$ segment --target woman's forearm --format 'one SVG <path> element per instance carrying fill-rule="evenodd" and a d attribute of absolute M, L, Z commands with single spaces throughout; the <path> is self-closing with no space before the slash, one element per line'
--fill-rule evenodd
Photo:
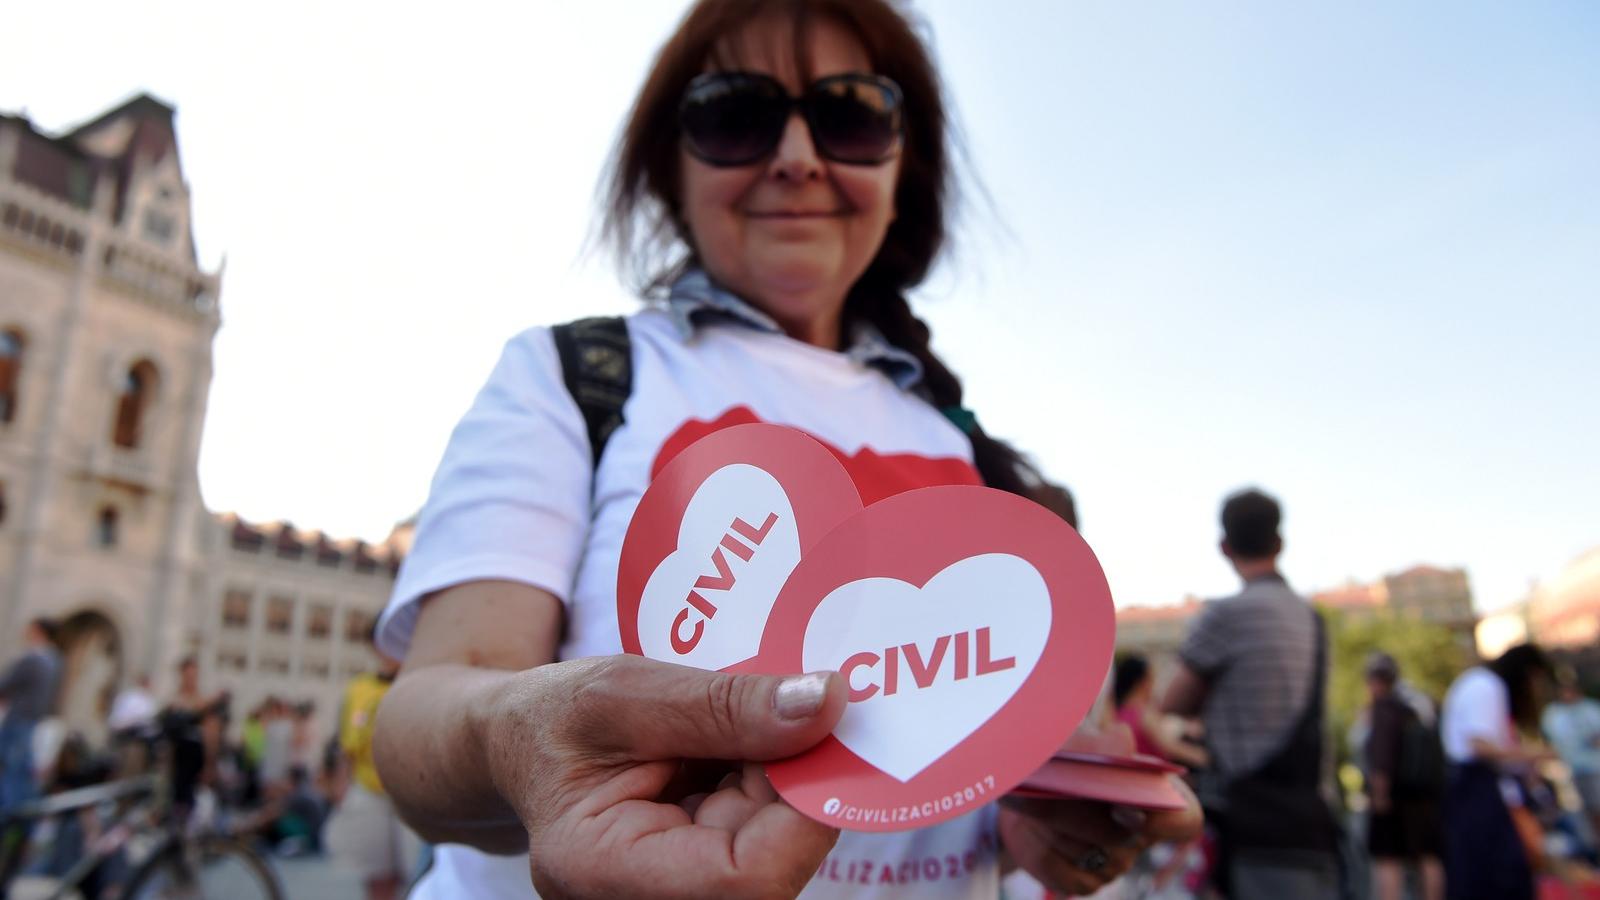
<path fill-rule="evenodd" d="M 490 712 L 520 676 L 517 672 L 446 663 L 409 671 L 398 678 L 380 705 L 374 739 L 374 756 L 385 790 L 404 819 L 429 843 L 464 843 L 488 852 L 507 855 L 527 853 L 528 834 L 493 782 L 491 760 L 485 739 Z"/>

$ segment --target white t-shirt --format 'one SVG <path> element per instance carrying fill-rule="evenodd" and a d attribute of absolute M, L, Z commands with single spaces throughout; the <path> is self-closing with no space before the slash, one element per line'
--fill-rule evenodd
<path fill-rule="evenodd" d="M 1442 710 L 1440 730 L 1443 748 L 1452 762 L 1466 762 L 1475 758 L 1470 741 L 1477 738 L 1505 748 L 1514 746 L 1515 740 L 1511 724 L 1509 693 L 1503 681 L 1487 668 L 1473 667 L 1459 676 L 1446 694 Z"/>
<path fill-rule="evenodd" d="M 967 437 L 929 404 L 847 355 L 734 324 L 703 324 L 687 339 L 668 312 L 651 308 L 628 318 L 633 351 L 633 386 L 621 427 L 611 435 L 592 488 L 590 450 L 581 414 L 565 386 L 550 331 L 532 328 L 514 338 L 449 442 L 379 632 L 380 647 L 400 657 L 408 646 L 420 597 L 455 584 L 484 579 L 518 580 L 560 597 L 568 619 L 561 659 L 621 653 L 615 597 L 617 563 L 625 530 L 666 445 L 674 452 L 715 429 L 756 420 L 798 428 L 839 450 L 866 503 L 916 486 L 979 482 Z M 994 809 L 988 807 L 932 828 L 897 834 L 845 833 L 803 895 L 807 898 L 992 898 L 999 893 L 999 873 Z M 433 868 L 412 896 L 421 900 L 461 897 L 507 900 L 533 898 L 526 856 L 496 857 L 457 844 L 438 847 Z"/>
<path fill-rule="evenodd" d="M 108 727 L 114 732 L 146 725 L 154 720 L 159 708 L 155 698 L 141 688 L 135 686 L 124 689 L 116 697 L 107 721 Z"/>
<path fill-rule="evenodd" d="M 1600 773 L 1600 750 L 1593 743 L 1600 734 L 1600 702 L 1584 697 L 1572 702 L 1558 701 L 1547 705 L 1542 717 L 1542 729 L 1554 748 L 1575 774 L 1583 775 Z"/>

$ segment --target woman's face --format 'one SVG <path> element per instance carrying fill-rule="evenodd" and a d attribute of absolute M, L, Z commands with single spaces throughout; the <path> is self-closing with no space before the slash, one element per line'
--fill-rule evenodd
<path fill-rule="evenodd" d="M 710 166 L 681 149 L 682 213 L 701 264 L 714 279 L 771 315 L 792 336 L 821 346 L 838 347 L 840 319 L 846 295 L 874 258 L 894 217 L 894 194 L 900 170 L 899 156 L 879 165 L 848 165 L 822 159 L 814 146 L 807 126 L 797 111 L 789 120 L 781 142 L 769 158 L 750 165 L 726 168 Z M 805 90 L 793 56 L 792 25 L 784 18 L 770 17 L 752 22 L 725 41 L 720 57 L 737 62 L 727 67 L 767 74 L 779 80 L 793 97 Z M 849 30 L 825 18 L 809 25 L 810 72 L 814 79 L 836 74 L 873 72 L 865 49 Z"/>

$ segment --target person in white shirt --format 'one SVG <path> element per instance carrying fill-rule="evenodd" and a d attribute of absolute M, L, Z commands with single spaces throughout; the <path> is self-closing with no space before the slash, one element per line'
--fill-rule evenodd
<path fill-rule="evenodd" d="M 1582 801 L 1584 809 L 1596 834 L 1600 836 L 1600 702 L 1584 695 L 1575 671 L 1565 666 L 1557 675 L 1558 691 L 1556 700 L 1545 709 L 1541 723 L 1543 732 L 1557 753 L 1570 770 L 1573 783 Z"/>
<path fill-rule="evenodd" d="M 1518 780 L 1548 755 L 1522 745 L 1518 730 L 1536 730 L 1547 693 L 1552 666 L 1539 647 L 1526 643 L 1512 648 L 1488 665 L 1470 668 L 1457 678 L 1445 696 L 1440 719 L 1441 742 L 1451 766 L 1444 803 L 1446 885 L 1450 900 L 1530 900 L 1535 895 L 1532 862 L 1514 823 L 1512 810 L 1523 806 L 1523 792 Z"/>
<path fill-rule="evenodd" d="M 1062 893 L 1091 893 L 1120 873 L 1151 840 L 1189 838 L 1200 826 L 1197 803 L 1178 813 L 1149 813 L 1070 801 L 993 806 L 918 832 L 840 835 L 781 802 L 755 763 L 795 755 L 832 732 L 846 701 L 838 673 L 771 677 L 710 673 L 620 654 L 615 577 L 623 535 L 653 471 L 696 436 L 736 422 L 763 421 L 801 429 L 836 450 L 866 501 L 920 486 L 981 483 L 1042 499 L 1039 477 L 1014 450 L 987 436 L 961 404 L 960 381 L 931 353 L 928 331 L 904 299 L 934 263 L 945 237 L 950 158 L 939 78 L 916 30 L 892 0 L 700 0 L 660 52 L 637 99 L 615 155 L 608 227 L 628 265 L 649 270 L 655 260 L 678 258 L 648 274 L 666 298 L 625 322 L 633 377 L 621 422 L 596 458 L 549 329 L 516 336 L 448 444 L 377 640 L 405 665 L 379 711 L 374 755 L 385 787 L 406 820 L 439 849 L 414 898 L 643 897 L 995 897 L 1006 860 Z M 705 780 L 699 760 L 733 761 Z"/>
<path fill-rule="evenodd" d="M 123 773 L 143 772 L 149 760 L 151 742 L 159 733 L 158 715 L 161 707 L 152 690 L 149 674 L 140 674 L 130 685 L 117 693 L 106 722 L 119 758 L 118 766 Z"/>
<path fill-rule="evenodd" d="M 160 706 L 150 689 L 150 677 L 141 673 L 133 683 L 119 692 L 114 700 L 106 724 L 114 735 L 140 734 L 153 727 Z"/>

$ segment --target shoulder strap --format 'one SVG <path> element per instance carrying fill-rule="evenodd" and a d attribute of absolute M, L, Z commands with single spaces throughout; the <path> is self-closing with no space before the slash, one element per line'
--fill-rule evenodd
<path fill-rule="evenodd" d="M 591 448 L 592 464 L 597 467 L 609 437 L 624 421 L 622 409 L 631 393 L 632 377 L 631 343 L 625 320 L 620 317 L 592 317 L 554 326 L 552 333 L 560 360 L 565 385 L 583 415 Z"/>

